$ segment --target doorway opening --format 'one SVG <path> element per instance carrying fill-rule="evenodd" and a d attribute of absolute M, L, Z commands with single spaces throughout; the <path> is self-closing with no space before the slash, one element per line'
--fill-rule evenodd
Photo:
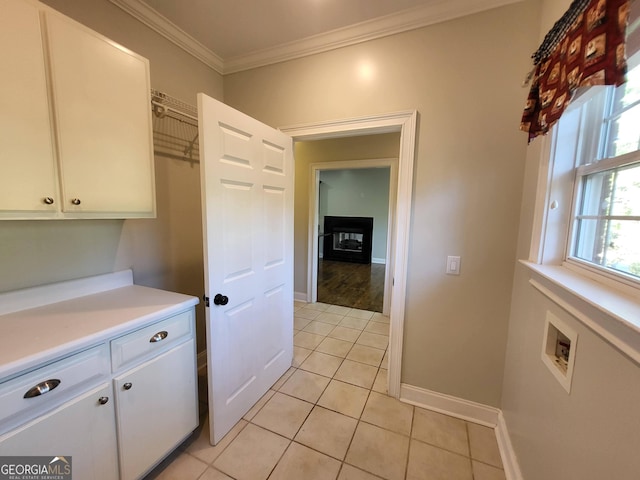
<path fill-rule="evenodd" d="M 394 225 L 396 185 L 398 158 L 383 158 L 342 161 L 329 161 L 311 164 L 311 182 L 309 190 L 309 221 L 313 226 L 308 243 L 313 261 L 308 266 L 311 272 L 310 296 L 309 303 L 319 302 L 378 312 L 389 317 L 393 266 L 391 233 Z M 397 153 L 399 148 L 399 134 L 377 135 L 375 149 L 383 149 L 388 154 Z M 366 144 L 372 143 L 373 136 L 365 136 L 357 140 Z M 371 227 L 371 237 L 365 234 Z M 353 145 L 340 142 L 339 146 Z"/>
<path fill-rule="evenodd" d="M 398 170 L 394 194 L 395 212 L 390 244 L 389 259 L 393 262 L 388 270 L 391 278 L 389 309 L 390 328 L 389 335 L 388 395 L 398 398 L 400 394 L 400 381 L 408 258 L 414 159 L 415 155 L 417 122 L 417 110 L 351 119 L 347 119 L 281 128 L 281 131 L 289 135 L 297 142 L 312 140 L 380 134 L 396 132 L 400 132 L 400 144 L 398 156 Z M 308 238 L 317 245 L 317 239 L 313 237 L 314 224 L 308 220 L 314 217 L 309 205 L 305 213 L 298 204 L 293 214 L 297 217 L 308 215 L 306 219 Z M 307 268 L 307 301 L 311 301 L 312 268 Z M 314 251 L 313 245 L 307 245 L 307 267 L 315 262 L 312 256 Z M 309 188 L 315 188 L 315 182 L 309 182 Z"/>

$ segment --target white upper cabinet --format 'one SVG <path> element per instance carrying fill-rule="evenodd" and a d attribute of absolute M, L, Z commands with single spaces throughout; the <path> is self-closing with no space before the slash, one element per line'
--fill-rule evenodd
<path fill-rule="evenodd" d="M 2 7 L 0 56 L 13 62 L 12 68 L 2 78 L 0 122 L 1 187 L 8 183 L 12 188 L 0 193 L 0 218 L 130 218 L 155 216 L 155 198 L 150 98 L 149 61 L 47 7 L 28 0 L 0 0 Z M 15 24 L 19 20 L 26 25 L 19 29 Z M 9 110 L 5 110 L 3 102 L 8 102 Z M 37 122 L 30 118 L 39 114 Z"/>
<path fill-rule="evenodd" d="M 63 212 L 112 212 L 149 213 L 153 211 L 152 145 L 149 72 L 148 61 L 55 12 L 46 12 L 46 27 L 50 59 L 53 99 L 61 175 Z"/>
<path fill-rule="evenodd" d="M 54 149 L 50 119 L 46 76 L 38 7 L 31 3 L 12 0 L 0 0 L 0 110 L 0 211 L 56 212 L 56 206 L 55 202 L 57 195 Z"/>

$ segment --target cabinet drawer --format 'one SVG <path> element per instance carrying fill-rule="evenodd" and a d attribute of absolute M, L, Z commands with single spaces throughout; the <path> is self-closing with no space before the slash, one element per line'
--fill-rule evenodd
<path fill-rule="evenodd" d="M 135 363 L 164 350 L 179 341 L 193 336 L 193 309 L 179 314 L 111 341 L 111 356 L 112 368 L 114 372 L 123 367 L 130 366 Z"/>
<path fill-rule="evenodd" d="M 65 401 L 94 386 L 99 382 L 104 382 L 109 375 L 108 347 L 104 344 L 58 361 L 13 379 L 0 385 L 0 433 L 40 414 L 58 406 Z"/>

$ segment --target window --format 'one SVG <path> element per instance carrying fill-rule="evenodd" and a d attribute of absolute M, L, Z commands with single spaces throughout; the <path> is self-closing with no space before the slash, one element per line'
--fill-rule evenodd
<path fill-rule="evenodd" d="M 534 158 L 539 155 L 538 179 L 532 222 L 532 234 L 528 261 L 521 261 L 532 273 L 529 282 L 533 287 L 636 362 L 640 362 L 640 66 L 640 1 L 632 3 L 632 23 L 627 31 L 627 48 L 635 54 L 629 56 L 627 82 L 617 89 L 610 87 L 592 87 L 579 91 L 558 122 L 552 127 L 551 134 L 532 144 L 528 154 Z"/>
<path fill-rule="evenodd" d="M 575 175 L 572 219 L 566 252 L 566 261 L 608 272 L 632 282 L 640 281 L 640 52 L 629 59 L 629 70 L 626 83 L 617 88 L 609 87 L 597 87 L 588 95 L 588 99 L 578 103 L 579 114 L 566 116 L 560 122 L 578 122 L 571 131 L 575 132 L 576 147 L 574 151 L 573 166 Z"/>

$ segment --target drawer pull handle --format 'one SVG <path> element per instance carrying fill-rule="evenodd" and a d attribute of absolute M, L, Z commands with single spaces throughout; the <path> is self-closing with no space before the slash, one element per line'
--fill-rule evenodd
<path fill-rule="evenodd" d="M 98 403 L 101 405 L 105 405 L 109 401 L 109 397 L 103 396 L 98 399 Z"/>
<path fill-rule="evenodd" d="M 150 338 L 149 342 L 154 343 L 159 342 L 167 338 L 169 332 L 165 331 L 160 331 Z"/>
<path fill-rule="evenodd" d="M 128 382 L 124 384 L 123 385 L 123 389 L 126 390 L 130 390 L 132 387 L 132 383 Z"/>
<path fill-rule="evenodd" d="M 56 388 L 61 382 L 59 379 L 49 379 L 38 384 L 30 389 L 25 393 L 23 398 L 31 398 L 43 395 Z"/>

